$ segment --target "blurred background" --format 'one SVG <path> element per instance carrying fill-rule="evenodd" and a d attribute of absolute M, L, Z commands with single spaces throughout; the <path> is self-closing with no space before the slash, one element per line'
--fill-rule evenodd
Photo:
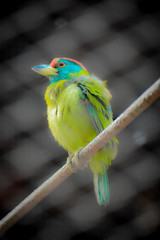
<path fill-rule="evenodd" d="M 54 1 L 50 0 L 38 1 L 19 1 L 10 9 L 7 5 L 1 8 L 0 31 L 0 69 L 1 79 L 0 112 L 1 116 L 0 175 L 0 214 L 2 218 L 45 180 L 60 168 L 66 162 L 67 154 L 54 140 L 48 128 L 46 113 L 46 105 L 44 99 L 44 93 L 49 81 L 30 70 L 32 66 L 50 62 L 54 57 L 70 57 L 82 62 L 90 73 L 94 73 L 102 79 L 108 80 L 108 85 L 113 97 L 111 103 L 115 119 L 123 111 L 160 76 L 160 34 L 158 1 L 140 0 L 131 1 L 127 0 L 68 0 Z M 159 126 L 160 118 L 160 102 L 157 101 L 117 136 L 119 140 L 119 153 L 109 169 L 110 193 L 110 204 L 106 207 L 99 207 L 95 198 L 92 180 L 93 176 L 89 169 L 75 173 L 40 203 L 9 230 L 4 234 L 3 239 L 58 240 L 92 239 L 115 240 L 160 239 L 160 130 Z"/>

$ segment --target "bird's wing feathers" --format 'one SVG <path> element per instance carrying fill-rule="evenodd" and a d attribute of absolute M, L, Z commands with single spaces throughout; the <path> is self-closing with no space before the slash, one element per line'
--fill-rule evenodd
<path fill-rule="evenodd" d="M 100 83 L 96 81 L 92 81 L 92 79 L 89 79 L 89 81 L 79 81 L 78 80 L 77 85 L 79 89 L 80 98 L 84 101 L 85 101 L 87 108 L 93 124 L 98 134 L 104 130 L 108 125 L 112 123 L 112 113 L 109 101 L 111 97 L 108 93 L 104 87 L 100 81 Z M 109 144 L 105 145 L 104 150 L 106 152 L 108 147 L 114 150 L 112 151 L 115 152 L 115 145 L 113 140 L 109 140 Z M 101 114 L 102 112 L 105 117 L 105 123 L 101 121 L 100 116 L 100 112 Z"/>
<path fill-rule="evenodd" d="M 110 124 L 112 121 L 112 113 L 110 107 L 109 100 L 105 91 L 104 92 L 105 88 L 96 83 L 96 82 L 94 79 L 95 83 L 92 81 L 83 81 L 77 83 L 77 85 L 79 89 L 79 93 L 82 100 L 85 101 L 86 104 L 92 121 L 94 126 L 95 126 L 97 133 L 100 133 L 104 128 L 98 115 L 98 113 L 103 113 L 106 118 Z"/>
<path fill-rule="evenodd" d="M 98 134 L 104 129 L 100 120 L 97 113 L 96 113 L 95 109 L 93 105 L 90 101 L 89 99 L 89 95 L 91 95 L 91 93 L 87 88 L 86 84 L 78 83 L 77 85 L 79 88 L 80 97 L 81 97 L 83 101 L 85 101 L 87 107 L 93 124 Z"/>

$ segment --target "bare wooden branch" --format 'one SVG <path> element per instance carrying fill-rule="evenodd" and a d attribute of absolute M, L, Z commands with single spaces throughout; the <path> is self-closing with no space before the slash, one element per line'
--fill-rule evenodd
<path fill-rule="evenodd" d="M 47 195 L 64 181 L 74 172 L 82 167 L 88 163 L 90 158 L 101 148 L 111 139 L 121 131 L 129 124 L 148 107 L 157 99 L 160 97 L 160 78 L 134 102 L 109 126 L 102 132 L 91 142 L 84 148 L 80 151 L 79 156 L 79 161 L 77 164 L 75 156 L 72 160 L 72 165 L 66 164 L 47 180 L 34 191 L 16 207 L 5 217 L 1 220 L 0 225 L 0 233 L 2 234 L 14 224 L 28 212 L 36 205 Z"/>

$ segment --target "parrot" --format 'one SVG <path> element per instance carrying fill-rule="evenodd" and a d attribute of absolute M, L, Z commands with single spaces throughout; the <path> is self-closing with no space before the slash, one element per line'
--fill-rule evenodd
<path fill-rule="evenodd" d="M 48 124 L 52 134 L 56 141 L 67 151 L 71 154 L 75 154 L 78 149 L 84 147 L 113 122 L 113 116 L 110 103 L 111 94 L 107 86 L 107 82 L 100 79 L 93 74 L 90 74 L 80 61 L 65 57 L 59 57 L 52 60 L 50 64 L 43 64 L 32 67 L 32 70 L 39 74 L 49 78 L 49 84 L 44 95 L 47 107 L 47 112 Z M 99 205 L 108 205 L 110 197 L 109 182 L 107 172 L 108 168 L 111 164 L 111 161 L 116 157 L 118 150 L 117 146 L 119 141 L 114 136 L 107 144 L 94 155 L 92 157 L 89 163 L 89 167 L 93 173 L 94 179 L 94 188 L 97 201 Z"/>

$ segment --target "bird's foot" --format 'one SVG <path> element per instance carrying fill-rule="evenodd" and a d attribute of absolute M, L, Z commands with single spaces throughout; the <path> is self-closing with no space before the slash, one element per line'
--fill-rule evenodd
<path fill-rule="evenodd" d="M 76 172 L 77 168 L 83 168 L 80 163 L 79 159 L 79 155 L 80 151 L 84 148 L 82 147 L 81 147 L 77 150 L 76 150 L 74 154 L 72 154 L 69 152 L 68 151 L 69 155 L 67 159 L 67 165 L 68 165 L 70 170 L 72 171 L 75 170 Z M 87 163 L 87 166 L 85 165 L 86 168 L 88 165 Z"/>
<path fill-rule="evenodd" d="M 73 168 L 74 165 L 73 160 L 74 154 L 69 154 L 69 156 L 67 158 L 67 164 L 70 170 L 73 171 L 74 167 Z"/>

